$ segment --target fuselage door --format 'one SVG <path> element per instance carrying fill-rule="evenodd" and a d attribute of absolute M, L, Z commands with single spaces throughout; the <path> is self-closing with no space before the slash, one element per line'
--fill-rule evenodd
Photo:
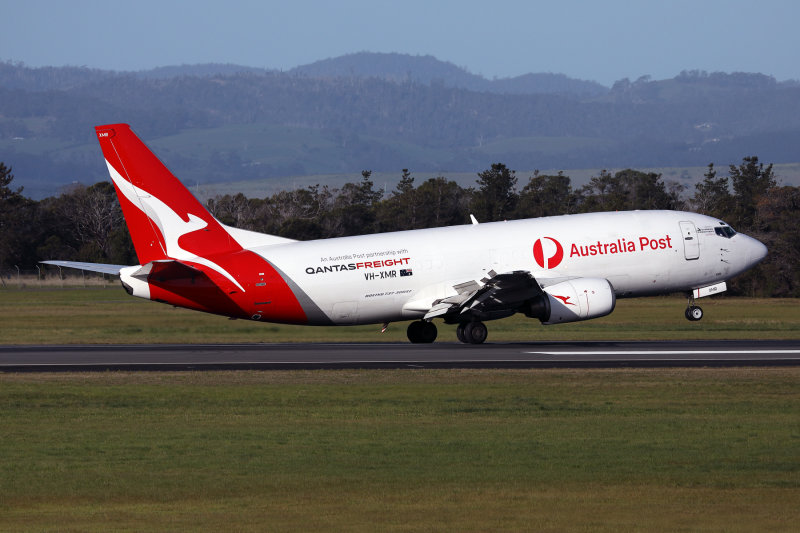
<path fill-rule="evenodd" d="M 682 221 L 679 222 L 683 239 L 685 258 L 687 260 L 695 260 L 699 258 L 699 242 L 695 224 L 689 221 Z"/>

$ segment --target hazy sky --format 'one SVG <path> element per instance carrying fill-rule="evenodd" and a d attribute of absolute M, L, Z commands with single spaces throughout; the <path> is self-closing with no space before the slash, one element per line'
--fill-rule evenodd
<path fill-rule="evenodd" d="M 656 79 L 671 78 L 683 70 L 763 72 L 779 79 L 800 79 L 800 30 L 800 3 L 795 0 L 547 0 L 464 0 L 452 1 L 422 0 L 383 1 L 379 0 L 285 1 L 228 0 L 224 1 L 117 0 L 0 0 L 3 25 L 0 35 L 0 60 L 20 61 L 30 66 L 84 66 L 117 70 L 139 70 L 160 66 L 214 62 L 283 69 L 359 51 L 429 54 L 490 78 L 514 76 L 530 72 L 557 72 L 610 85 L 616 80 L 650 75 Z"/>

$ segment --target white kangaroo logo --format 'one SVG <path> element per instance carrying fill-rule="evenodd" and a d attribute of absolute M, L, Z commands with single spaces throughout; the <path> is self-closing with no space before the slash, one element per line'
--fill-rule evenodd
<path fill-rule="evenodd" d="M 187 213 L 189 221 L 184 221 L 173 209 L 156 197 L 134 185 L 118 173 L 110 163 L 106 161 L 111 178 L 119 189 L 130 202 L 141 209 L 149 219 L 157 225 L 164 237 L 166 248 L 165 253 L 168 257 L 178 260 L 194 262 L 208 267 L 224 276 L 237 286 L 242 292 L 246 292 L 234 277 L 222 267 L 211 261 L 182 248 L 178 241 L 184 235 L 204 228 L 209 224 L 195 215 Z"/>

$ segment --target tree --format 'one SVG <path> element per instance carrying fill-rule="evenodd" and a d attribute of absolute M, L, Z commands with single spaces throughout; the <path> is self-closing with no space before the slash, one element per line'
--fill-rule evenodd
<path fill-rule="evenodd" d="M 631 169 L 625 169 L 612 176 L 609 172 L 603 170 L 600 175 L 591 179 L 590 183 L 580 189 L 581 211 L 585 212 L 598 211 L 614 211 L 644 209 L 675 209 L 680 207 L 682 203 L 680 199 L 682 187 L 677 184 L 671 184 L 669 191 L 667 185 L 662 179 L 661 174 L 644 172 Z"/>
<path fill-rule="evenodd" d="M 41 225 L 36 223 L 38 204 L 22 196 L 22 188 L 12 189 L 11 184 L 14 178 L 11 168 L 0 162 L 0 268 L 7 268 L 36 262 L 35 250 L 43 229 Z"/>
<path fill-rule="evenodd" d="M 417 212 L 417 228 L 425 228 L 464 224 L 468 221 L 468 207 L 471 202 L 472 191 L 461 187 L 454 181 L 439 176 L 427 180 L 417 188 L 418 207 Z"/>
<path fill-rule="evenodd" d="M 125 224 L 114 187 L 110 182 L 100 182 L 88 187 L 81 184 L 75 185 L 56 198 L 48 198 L 38 204 L 43 225 L 47 230 L 37 251 L 42 259 L 59 259 L 122 264 L 132 264 L 137 261 L 128 230 Z"/>
<path fill-rule="evenodd" d="M 4 162 L 0 162 L 0 201 L 6 201 L 11 199 L 20 198 L 23 188 L 21 187 L 16 190 L 11 189 L 10 185 L 14 178 L 11 167 L 7 167 Z"/>
<path fill-rule="evenodd" d="M 412 229 L 417 228 L 417 206 L 418 197 L 413 178 L 407 168 L 402 170 L 402 174 L 399 182 L 389 198 L 382 201 L 377 209 L 378 231 L 390 231 Z"/>
<path fill-rule="evenodd" d="M 81 187 L 72 194 L 67 205 L 62 213 L 66 219 L 71 221 L 77 237 L 83 245 L 82 248 L 100 250 L 101 257 L 94 257 L 92 252 L 83 254 L 82 260 L 91 261 L 98 261 L 107 260 L 111 254 L 110 246 L 111 236 L 114 230 L 123 225 L 123 217 L 113 185 L 105 180 L 88 187 Z"/>
<path fill-rule="evenodd" d="M 334 206 L 331 215 L 335 222 L 331 227 L 336 229 L 331 236 L 347 236 L 372 233 L 376 232 L 376 207 L 383 194 L 382 190 L 375 190 L 371 177 L 371 171 L 365 169 L 362 173 L 362 180 L 359 184 L 346 183 L 339 192 L 334 201 Z"/>
<path fill-rule="evenodd" d="M 770 296 L 791 297 L 800 297 L 800 271 L 797 267 L 800 262 L 800 226 L 796 223 L 800 215 L 800 187 L 784 186 L 770 188 L 760 199 L 756 208 L 756 217 L 759 222 L 759 228 L 752 234 L 766 245 L 769 250 L 767 258 L 754 269 L 734 280 L 737 287 L 741 287 L 744 294 L 751 295 L 757 294 Z"/>
<path fill-rule="evenodd" d="M 776 186 L 777 182 L 772 171 L 773 165 L 769 164 L 766 168 L 759 161 L 757 156 L 743 157 L 743 161 L 738 167 L 730 164 L 730 175 L 734 192 L 733 221 L 740 229 L 747 231 L 755 228 L 757 224 L 757 205 L 761 198 L 772 188 Z"/>
<path fill-rule="evenodd" d="M 729 181 L 727 177 L 718 177 L 714 167 L 714 163 L 710 163 L 704 177 L 703 181 L 695 185 L 695 193 L 691 201 L 692 208 L 699 213 L 720 218 L 724 218 L 729 215 L 732 203 L 732 198 L 729 188 Z"/>
<path fill-rule="evenodd" d="M 517 182 L 515 171 L 508 169 L 503 163 L 495 163 L 488 169 L 478 174 L 477 184 L 479 186 L 471 206 L 474 214 L 481 221 L 497 221 L 506 219 L 513 214 L 519 197 L 515 190 Z"/>
<path fill-rule="evenodd" d="M 620 210 L 625 208 L 627 200 L 624 194 L 621 194 L 618 185 L 618 181 L 607 170 L 603 169 L 598 176 L 592 177 L 589 183 L 581 187 L 577 192 L 577 198 L 581 212 L 590 212 Z"/>
<path fill-rule="evenodd" d="M 333 193 L 326 187 L 321 188 L 319 184 L 303 189 L 278 193 L 272 197 L 271 202 L 272 208 L 269 212 L 278 216 L 274 217 L 280 224 L 277 234 L 286 237 L 302 240 L 318 239 L 327 236 L 323 223 L 331 207 L 333 199 Z"/>
<path fill-rule="evenodd" d="M 562 170 L 556 175 L 540 175 L 537 169 L 522 190 L 520 194 L 514 218 L 525 218 L 551 216 L 571 213 L 574 205 L 575 200 L 569 177 L 564 175 Z"/>
<path fill-rule="evenodd" d="M 255 222 L 256 215 L 258 208 L 262 201 L 255 199 L 248 199 L 242 192 L 235 195 L 230 195 L 218 196 L 207 201 L 206 206 L 209 210 L 217 219 L 226 224 L 239 228 L 252 230 Z"/>

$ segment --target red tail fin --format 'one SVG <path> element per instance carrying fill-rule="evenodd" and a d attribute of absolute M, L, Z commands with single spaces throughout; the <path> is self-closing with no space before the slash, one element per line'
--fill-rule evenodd
<path fill-rule="evenodd" d="M 136 135 L 127 124 L 96 126 L 96 132 L 130 232 L 141 265 L 159 259 L 195 260 L 199 257 L 207 257 L 220 253 L 237 251 L 242 249 L 201 204 L 172 174 Z"/>

